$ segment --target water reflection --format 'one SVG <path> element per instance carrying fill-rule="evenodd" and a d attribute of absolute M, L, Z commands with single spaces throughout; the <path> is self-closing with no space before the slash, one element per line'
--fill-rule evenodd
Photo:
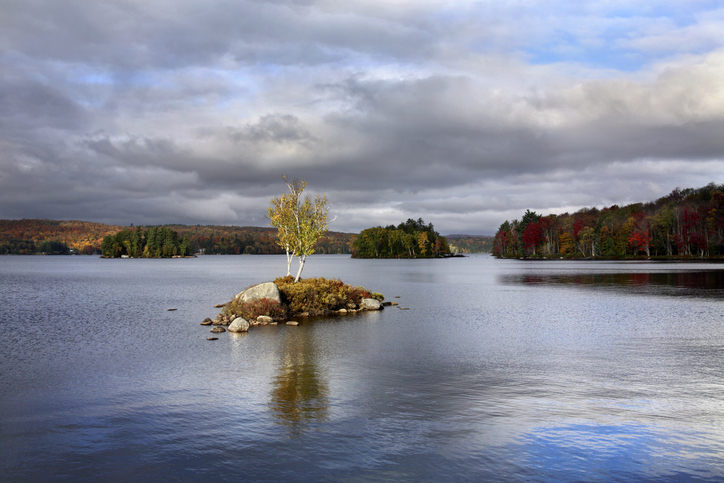
<path fill-rule="evenodd" d="M 317 353 L 310 330 L 304 327 L 284 331 L 279 353 L 277 374 L 273 382 L 274 387 L 271 393 L 270 409 L 277 422 L 289 428 L 292 436 L 301 436 L 312 421 L 324 421 L 328 419 L 329 403 L 329 390 L 327 384 L 322 378 L 316 361 Z"/>
<path fill-rule="evenodd" d="M 554 273 L 550 274 L 528 273 L 498 276 L 498 282 L 504 284 L 541 285 L 551 285 L 574 286 L 586 288 L 607 288 L 613 290 L 650 295 L 682 296 L 697 298 L 724 298 L 724 270 L 708 270 L 708 271 L 621 273 Z"/>

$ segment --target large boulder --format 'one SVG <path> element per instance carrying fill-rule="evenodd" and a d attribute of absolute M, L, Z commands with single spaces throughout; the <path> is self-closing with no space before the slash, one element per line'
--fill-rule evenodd
<path fill-rule="evenodd" d="M 248 302 L 265 298 L 273 300 L 281 304 L 281 298 L 279 290 L 275 283 L 271 282 L 266 282 L 252 287 L 238 294 L 235 298 L 241 302 Z"/>
<path fill-rule="evenodd" d="M 375 299 L 369 298 L 363 298 L 360 304 L 360 310 L 381 310 L 383 307 L 379 301 Z"/>
<path fill-rule="evenodd" d="M 228 332 L 245 332 L 249 330 L 250 323 L 241 317 L 237 317 L 228 327 Z"/>

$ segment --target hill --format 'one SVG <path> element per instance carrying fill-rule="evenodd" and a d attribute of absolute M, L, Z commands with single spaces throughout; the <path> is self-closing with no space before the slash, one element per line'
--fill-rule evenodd
<path fill-rule="evenodd" d="M 0 220 L 0 254 L 66 254 L 70 253 L 87 254 L 100 254 L 103 238 L 107 235 L 114 235 L 128 227 L 81 221 L 67 221 L 24 219 L 22 220 Z M 181 238 L 188 237 L 194 251 L 209 254 L 280 254 L 284 252 L 276 245 L 276 228 L 203 225 L 164 225 L 178 232 Z M 331 254 L 349 254 L 352 241 L 356 235 L 347 233 L 329 232 L 317 244 L 316 253 Z"/>
<path fill-rule="evenodd" d="M 452 253 L 470 254 L 475 253 L 489 253 L 492 251 L 494 238 L 493 236 L 480 236 L 460 234 L 453 234 L 445 237 L 448 241 L 449 246 Z"/>

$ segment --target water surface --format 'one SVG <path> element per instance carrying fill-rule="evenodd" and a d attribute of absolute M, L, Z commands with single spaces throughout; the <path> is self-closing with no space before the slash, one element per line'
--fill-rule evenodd
<path fill-rule="evenodd" d="M 248 286 L 284 274 L 284 256 L 210 256 L 179 260 L 103 260 L 92 257 L 5 257 L 0 257 L 0 472 L 7 481 L 283 481 L 721 481 L 724 477 L 724 287 L 722 265 L 639 262 L 538 262 L 494 259 L 484 256 L 442 260 L 353 260 L 344 256 L 312 256 L 303 275 L 336 278 L 383 293 L 409 311 L 392 307 L 380 312 L 302 321 L 300 326 L 259 327 L 246 334 L 220 334 L 215 342 L 199 321 L 218 312 L 212 305 L 226 301 Z"/>

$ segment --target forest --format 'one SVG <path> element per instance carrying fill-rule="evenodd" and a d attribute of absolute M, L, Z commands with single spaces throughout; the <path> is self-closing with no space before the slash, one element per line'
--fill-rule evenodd
<path fill-rule="evenodd" d="M 115 235 L 128 227 L 81 221 L 67 221 L 25 219 L 21 220 L 0 220 L 0 254 L 73 254 L 100 255 L 102 251 L 102 240 L 108 235 Z M 284 251 L 276 244 L 276 229 L 263 227 L 164 225 L 178 233 L 179 239 L 188 238 L 193 253 L 216 254 L 280 254 Z M 328 232 L 317 242 L 316 253 L 329 254 L 349 254 L 354 235 L 348 233 Z"/>
<path fill-rule="evenodd" d="M 67 221 L 25 219 L 21 220 L 0 220 L 0 254 L 68 254 L 72 253 L 83 254 L 99 254 L 102 240 L 106 235 L 114 234 L 123 229 L 121 226 L 81 221 Z"/>
<path fill-rule="evenodd" d="M 710 184 L 701 188 L 676 189 L 666 196 L 652 202 L 632 204 L 620 207 L 616 205 L 601 209 L 593 208 L 582 209 L 575 213 L 543 216 L 529 210 L 524 213 L 520 220 L 506 221 L 501 224 L 494 238 L 493 254 L 501 258 L 522 257 L 545 258 L 689 258 L 718 258 L 724 256 L 724 185 Z"/>
<path fill-rule="evenodd" d="M 425 224 L 421 218 L 416 221 L 411 219 L 397 226 L 391 225 L 384 228 L 380 226 L 366 229 L 359 234 L 352 244 L 352 258 L 422 258 L 441 257 L 450 255 L 450 250 L 447 240 L 435 231 L 432 224 Z"/>
<path fill-rule="evenodd" d="M 123 257 L 142 258 L 165 258 L 191 256 L 194 252 L 188 237 L 181 239 L 176 231 L 166 226 L 151 226 L 145 230 L 141 227 L 124 229 L 113 235 L 107 235 L 103 240 L 101 246 L 102 258 L 119 258 Z"/>

